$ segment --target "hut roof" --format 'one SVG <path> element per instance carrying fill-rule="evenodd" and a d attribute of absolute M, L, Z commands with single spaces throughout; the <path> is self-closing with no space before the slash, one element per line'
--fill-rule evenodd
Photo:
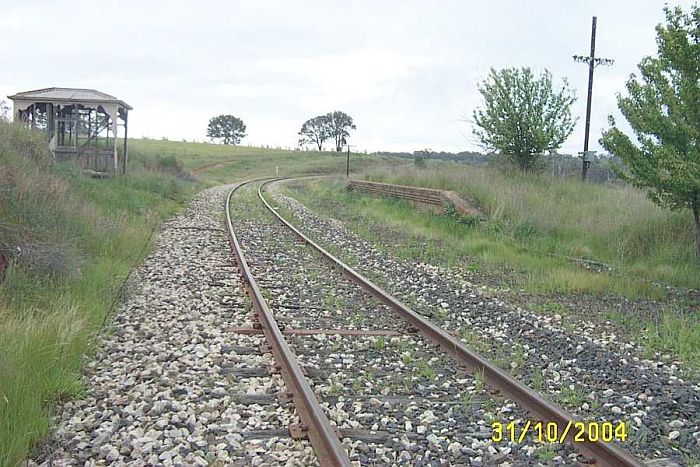
<path fill-rule="evenodd" d="M 48 88 L 22 92 L 7 97 L 13 100 L 27 100 L 57 102 L 75 103 L 108 104 L 116 104 L 128 110 L 133 108 L 123 101 L 111 95 L 92 89 L 70 88 L 52 87 Z"/>

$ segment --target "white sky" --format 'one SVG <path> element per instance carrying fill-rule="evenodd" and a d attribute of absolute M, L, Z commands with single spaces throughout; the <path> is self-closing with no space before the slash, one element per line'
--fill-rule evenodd
<path fill-rule="evenodd" d="M 249 131 L 242 144 L 295 147 L 299 128 L 306 119 L 338 109 L 352 115 L 358 128 L 348 141 L 360 150 L 479 150 L 467 120 L 481 101 L 476 84 L 487 76 L 490 67 L 529 66 L 538 71 L 548 67 L 557 82 L 565 76 L 578 95 L 573 111 L 580 118 L 575 131 L 560 151 L 574 154 L 582 149 L 587 85 L 587 66 L 572 61 L 573 54 L 589 55 L 591 16 L 598 15 L 596 56 L 615 59 L 615 66 L 596 69 L 591 132 L 591 149 L 599 150 L 598 139 L 610 112 L 621 120 L 614 97 L 642 57 L 656 52 L 654 27 L 663 20 L 663 1 L 630 0 L 618 1 L 525 0 L 453 1 L 290 1 L 84 1 L 0 0 L 0 99 L 16 92 L 53 86 L 94 88 L 116 96 L 135 107 L 130 116 L 130 135 L 204 140 L 208 118 L 226 112 L 244 119 Z M 669 1 L 688 10 L 693 1 Z"/>

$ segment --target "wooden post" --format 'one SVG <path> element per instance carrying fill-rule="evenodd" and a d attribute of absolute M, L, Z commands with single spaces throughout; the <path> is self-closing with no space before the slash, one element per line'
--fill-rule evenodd
<path fill-rule="evenodd" d="M 58 105 L 52 110 L 53 116 L 53 136 L 56 140 L 56 145 L 58 145 L 58 127 L 59 125 L 56 118 L 60 117 L 60 105 Z"/>
<path fill-rule="evenodd" d="M 60 133 L 59 134 L 60 144 L 62 147 L 65 143 L 65 122 L 64 118 L 62 114 L 64 111 L 62 105 L 59 109 L 59 110 L 58 114 L 61 120 L 59 124 L 60 128 L 59 129 Z"/>
<path fill-rule="evenodd" d="M 128 135 L 128 110 L 124 109 L 124 136 L 123 147 L 122 174 L 126 174 L 128 157 L 127 139 Z"/>
<path fill-rule="evenodd" d="M 114 173 L 117 174 L 119 170 L 119 164 L 117 151 L 118 133 L 118 119 L 117 121 L 118 116 L 115 116 L 112 124 L 113 132 L 113 165 Z"/>
<path fill-rule="evenodd" d="M 31 128 L 33 131 L 36 127 L 36 104 L 32 104 L 31 109 Z"/>
<path fill-rule="evenodd" d="M 52 139 L 54 122 L 53 107 L 53 103 L 47 103 L 46 107 L 47 127 L 46 129 L 47 137 L 49 141 Z"/>
<path fill-rule="evenodd" d="M 74 104 L 73 109 L 73 120 L 74 134 L 73 145 L 77 150 L 78 144 L 78 137 L 79 129 L 78 131 L 79 113 L 77 104 Z"/>

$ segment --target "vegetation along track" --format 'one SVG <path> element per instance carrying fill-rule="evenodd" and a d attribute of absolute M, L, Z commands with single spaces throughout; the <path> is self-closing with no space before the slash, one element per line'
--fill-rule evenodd
<path fill-rule="evenodd" d="M 665 354 L 649 355 L 639 341 L 618 336 L 594 319 L 576 319 L 574 323 L 558 314 L 567 312 L 559 303 L 552 302 L 550 307 L 537 313 L 509 304 L 509 294 L 471 284 L 470 274 L 462 268 L 445 268 L 400 258 L 387 252 L 386 242 L 400 243 L 402 236 L 378 225 L 381 236 L 371 224 L 362 224 L 377 237 L 372 241 L 367 241 L 345 228 L 344 224 L 311 211 L 293 199 L 274 192 L 273 197 L 298 223 L 307 234 L 418 311 L 444 328 L 458 333 L 465 342 L 550 400 L 585 420 L 626 422 L 629 437 L 624 446 L 641 459 L 668 459 L 680 465 L 700 466 L 700 385 L 692 370 Z M 294 183 L 294 191 L 304 197 L 304 184 Z"/>
<path fill-rule="evenodd" d="M 497 463 L 532 464 L 554 460 L 563 464 L 581 462 L 573 447 L 601 465 L 642 465 L 638 460 L 612 444 L 583 437 L 583 442 L 572 443 L 575 419 L 469 349 L 449 331 L 439 328 L 324 250 L 281 217 L 262 195 L 263 182 L 258 185 L 258 195 L 268 213 L 255 197 L 251 184 L 242 184 L 231 191 L 227 203 L 229 235 L 262 329 L 272 349 L 306 430 L 322 465 L 346 465 L 350 460 L 366 464 L 407 463 L 421 465 Z M 525 426 L 528 420 L 554 423 L 563 443 L 540 444 L 530 435 L 494 443 L 490 422 L 497 418 Z M 329 419 L 340 429 L 342 449 L 339 444 Z M 484 386 L 485 382 L 509 399 L 504 399 Z M 256 333 L 254 329 L 237 328 L 230 331 Z M 287 344 L 282 333 L 292 336 Z M 271 211 L 282 223 L 269 216 Z"/>

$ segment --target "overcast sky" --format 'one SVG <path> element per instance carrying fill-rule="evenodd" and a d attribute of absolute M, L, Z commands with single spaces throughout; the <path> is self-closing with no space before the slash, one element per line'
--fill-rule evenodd
<path fill-rule="evenodd" d="M 591 16 L 598 15 L 596 56 L 615 59 L 615 66 L 596 69 L 591 133 L 592 149 L 600 149 L 597 141 L 609 113 L 619 116 L 614 99 L 642 57 L 656 52 L 654 27 L 663 20 L 663 2 L 635 0 L 615 1 L 503 1 L 262 1 L 76 1 L 0 0 L 0 98 L 16 92 L 52 86 L 94 88 L 116 96 L 135 107 L 130 116 L 130 135 L 203 141 L 209 117 L 226 112 L 242 118 L 249 128 L 244 144 L 295 147 L 299 128 L 306 119 L 338 109 L 352 115 L 358 128 L 348 141 L 360 150 L 479 150 L 467 120 L 481 101 L 476 84 L 487 76 L 490 67 L 529 66 L 538 72 L 547 67 L 557 81 L 566 76 L 579 98 L 572 111 L 580 117 L 577 128 L 561 149 L 574 154 L 582 149 L 588 68 L 572 60 L 572 55 L 589 53 Z M 693 1 L 668 2 L 689 9 Z"/>

